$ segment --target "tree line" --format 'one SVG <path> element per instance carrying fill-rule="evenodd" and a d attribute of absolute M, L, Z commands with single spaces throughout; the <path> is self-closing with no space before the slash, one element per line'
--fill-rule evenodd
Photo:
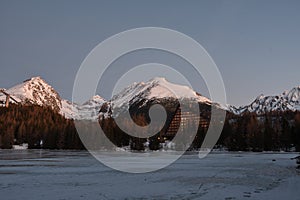
<path fill-rule="evenodd" d="M 9 108 L 0 107 L 0 148 L 12 148 L 12 145 L 17 144 L 28 143 L 28 148 L 63 149 L 86 149 L 80 140 L 88 140 L 88 149 L 112 149 L 116 146 L 121 147 L 128 146 L 132 150 L 144 151 L 146 147 L 152 150 L 158 150 L 163 148 L 163 144 L 167 141 L 171 141 L 174 136 L 166 135 L 168 127 L 172 120 L 174 108 L 167 110 L 168 117 L 166 125 L 156 134 L 148 138 L 139 138 L 131 136 L 120 129 L 112 117 L 104 118 L 100 118 L 98 122 L 84 121 L 76 121 L 76 128 L 74 120 L 65 118 L 58 113 L 50 108 L 33 105 L 27 106 L 16 105 L 12 104 Z M 254 113 L 245 113 L 240 116 L 231 113 L 227 113 L 221 136 L 218 141 L 216 147 L 222 147 L 232 151 L 300 151 L 300 111 L 286 111 L 284 112 L 270 112 L 262 115 L 258 115 Z M 201 123 L 197 122 L 190 122 L 186 125 L 186 129 L 182 137 L 189 137 L 189 127 L 199 126 L 196 136 L 188 150 L 197 150 L 201 147 L 207 131 L 208 127 L 203 125 L 203 117 L 209 124 L 209 109 L 201 109 Z M 131 111 L 131 116 L 134 122 L 139 125 L 144 126 L 151 123 L 146 109 L 142 112 Z M 181 150 L 186 147 L 185 138 L 175 144 L 175 150 Z M 129 119 L 125 118 L 121 120 L 127 130 L 134 131 Z M 106 136 L 99 134 L 100 126 Z M 80 138 L 77 131 L 78 131 L 84 135 Z M 168 107 L 174 107 L 174 104 Z"/>
<path fill-rule="evenodd" d="M 219 145 L 222 145 L 228 148 L 228 150 L 235 151 L 300 151 L 300 112 L 298 111 L 292 112 L 294 111 L 274 111 L 259 115 L 252 113 L 246 113 L 241 116 L 237 116 L 230 114 L 227 115 L 227 119 L 224 126 L 221 137 L 218 142 Z"/>
<path fill-rule="evenodd" d="M 73 120 L 66 119 L 57 112 L 48 107 L 43 107 L 35 105 L 25 106 L 12 104 L 8 108 L 4 107 L 0 107 L 0 148 L 12 148 L 12 145 L 16 145 L 24 143 L 28 143 L 28 148 L 32 149 L 36 148 L 55 149 L 83 149 L 83 146 L 75 128 Z"/>
<path fill-rule="evenodd" d="M 227 112 L 226 118 L 221 135 L 217 142 L 215 148 L 224 148 L 230 151 L 253 151 L 257 152 L 264 151 L 300 151 L 300 111 L 285 111 L 283 112 L 277 111 L 275 112 L 270 112 L 262 115 L 258 115 L 255 113 L 245 113 L 242 115 L 237 115 Z M 130 145 L 131 149 L 136 150 L 144 150 L 146 141 L 148 145 L 149 150 L 158 150 L 162 148 L 164 142 L 171 141 L 174 137 L 165 134 L 168 128 L 166 125 L 160 132 L 149 138 L 137 138 L 130 136 L 119 128 L 112 118 L 106 118 L 99 121 L 101 126 L 107 136 L 115 145 L 120 147 Z M 207 111 L 201 111 L 201 119 L 205 118 L 204 122 L 207 121 L 207 123 L 200 122 L 189 122 L 185 127 L 184 138 L 174 146 L 176 150 L 183 150 L 186 146 L 184 145 L 189 145 L 189 150 L 199 150 L 202 146 L 203 141 L 209 128 L 205 125 L 210 122 Z M 149 121 L 147 113 L 134 113 L 131 116 L 136 124 L 143 125 L 147 125 Z M 198 126 L 198 131 L 191 145 L 187 142 L 190 132 L 192 126 Z M 123 118 L 123 122 L 122 127 L 127 126 L 126 130 L 130 130 L 130 120 Z M 212 126 L 213 124 L 219 122 L 211 122 Z"/>

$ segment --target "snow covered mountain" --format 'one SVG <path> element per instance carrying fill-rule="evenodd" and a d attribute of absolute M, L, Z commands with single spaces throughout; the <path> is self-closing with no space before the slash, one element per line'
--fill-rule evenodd
<path fill-rule="evenodd" d="M 165 78 L 157 77 L 145 82 L 134 83 L 127 87 L 112 97 L 112 99 L 107 103 L 107 107 L 101 112 L 107 117 L 107 113 L 112 106 L 115 110 L 114 115 L 118 115 L 118 113 L 128 109 L 132 104 L 137 104 L 141 107 L 152 101 L 166 100 L 175 99 L 180 99 L 185 100 L 187 99 L 196 101 L 204 104 L 211 105 L 213 104 L 211 100 L 201 95 L 193 90 L 187 86 L 180 85 L 168 82 Z"/>
<path fill-rule="evenodd" d="M 31 104 L 50 107 L 54 110 L 58 112 L 67 118 L 80 119 L 96 120 L 98 117 L 98 113 L 100 108 L 105 101 L 104 99 L 99 96 L 95 96 L 82 105 L 75 104 L 61 98 L 59 94 L 55 91 L 53 87 L 40 77 L 34 77 L 24 81 L 24 82 L 4 91 L 9 94 L 19 103 L 27 105 Z M 6 95 L 0 92 L 0 104 L 4 104 L 6 100 Z M 15 102 L 10 99 L 11 104 Z"/>
<path fill-rule="evenodd" d="M 88 120 L 97 120 L 98 118 L 99 112 L 101 108 L 102 104 L 106 102 L 103 98 L 98 95 L 97 95 L 95 96 L 94 96 L 86 102 L 84 104 L 80 105 L 73 103 L 73 104 L 70 102 L 66 100 L 62 100 L 62 105 L 63 105 L 60 113 L 66 117 L 67 118 L 71 118 L 81 120 L 83 119 Z"/>
<path fill-rule="evenodd" d="M 213 103 L 209 99 L 197 93 L 189 87 L 175 84 L 168 82 L 165 78 L 157 77 L 152 79 L 147 82 L 134 83 L 124 89 L 112 98 L 111 101 L 116 107 L 121 107 L 131 102 L 137 101 L 141 99 L 148 99 L 146 100 L 165 98 L 176 98 L 174 94 L 176 94 L 177 98 L 184 99 L 186 98 L 209 104 Z"/>
<path fill-rule="evenodd" d="M 168 82 L 165 78 L 157 77 L 145 82 L 134 83 L 113 96 L 111 100 L 108 102 L 101 97 L 97 95 L 93 97 L 83 104 L 80 105 L 61 98 L 57 91 L 40 77 L 33 77 L 7 90 L 1 89 L 6 93 L 10 94 L 13 99 L 22 104 L 32 104 L 51 107 L 51 108 L 67 118 L 77 119 L 98 120 L 99 111 L 101 110 L 101 114 L 106 116 L 112 105 L 119 113 L 128 108 L 133 104 L 143 106 L 150 102 L 164 100 L 176 99 L 178 98 L 183 100 L 187 99 L 196 101 L 202 104 L 209 105 L 215 105 L 220 108 L 239 115 L 245 112 L 253 112 L 260 114 L 267 112 L 274 111 L 300 110 L 300 86 L 293 88 L 289 91 L 286 91 L 279 95 L 273 96 L 268 96 L 260 95 L 249 105 L 244 106 L 237 108 L 231 105 L 223 106 L 210 100 L 196 92 L 187 86 L 180 85 Z M 0 104 L 4 105 L 6 100 L 6 95 L 0 92 Z M 16 102 L 10 99 L 11 104 Z"/>
<path fill-rule="evenodd" d="M 62 108 L 61 99 L 60 95 L 48 84 L 41 78 L 39 77 L 33 77 L 33 78 L 26 80 L 22 83 L 15 86 L 9 89 L 5 90 L 5 92 L 9 94 L 20 103 L 25 104 L 34 104 L 42 106 L 48 106 L 52 108 L 54 110 L 58 111 Z M 1 93 L 0 96 L 0 101 L 5 101 L 6 97 L 5 95 Z"/>
<path fill-rule="evenodd" d="M 298 87 L 293 88 L 289 91 L 286 91 L 279 95 L 273 96 L 267 96 L 261 95 L 259 96 L 249 105 L 237 108 L 233 107 L 235 106 L 230 106 L 229 109 L 232 112 L 236 114 L 241 114 L 245 112 L 254 112 L 258 114 L 261 114 L 272 111 L 286 111 L 290 110 L 293 111 L 300 110 L 300 86 Z"/>

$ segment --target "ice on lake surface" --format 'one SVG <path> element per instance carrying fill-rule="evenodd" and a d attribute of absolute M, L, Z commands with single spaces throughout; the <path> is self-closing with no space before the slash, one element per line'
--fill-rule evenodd
<path fill-rule="evenodd" d="M 300 199 L 300 175 L 296 168 L 296 161 L 290 159 L 298 155 L 291 153 L 212 153 L 200 160 L 195 152 L 183 156 L 173 164 L 159 171 L 143 174 L 133 174 L 116 171 L 105 166 L 91 156 L 87 151 L 61 151 L 39 150 L 0 150 L 0 199 L 10 200 L 23 199 L 38 200 L 97 199 L 221 199 L 225 200 L 236 199 Z"/>

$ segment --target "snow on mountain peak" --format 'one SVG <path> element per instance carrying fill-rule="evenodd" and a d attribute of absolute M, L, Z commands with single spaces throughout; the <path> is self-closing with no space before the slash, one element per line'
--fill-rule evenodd
<path fill-rule="evenodd" d="M 207 98 L 197 93 L 193 90 L 187 86 L 178 85 L 178 84 L 171 83 L 164 78 L 160 77 L 156 77 L 146 82 L 134 83 L 120 91 L 120 92 L 112 97 L 111 102 L 115 107 L 120 107 L 124 106 L 128 107 L 129 103 L 132 102 L 138 101 L 142 99 L 148 100 L 155 99 L 175 98 L 186 99 L 188 98 L 196 100 L 200 102 L 211 104 L 211 101 Z"/>
<path fill-rule="evenodd" d="M 33 77 L 29 79 L 24 81 L 25 82 L 30 80 L 33 81 L 42 81 L 46 82 L 39 76 L 35 76 L 37 77 Z"/>
<path fill-rule="evenodd" d="M 33 104 L 50 107 L 68 118 L 79 119 L 97 120 L 99 111 L 106 100 L 97 94 L 81 105 L 62 99 L 58 93 L 44 80 L 38 76 L 26 80 L 19 84 L 9 89 L 3 89 L 6 93 L 10 94 L 14 99 L 22 104 Z M 115 107 L 128 107 L 131 103 L 143 100 L 146 102 L 150 100 L 174 98 L 185 99 L 192 99 L 202 103 L 212 104 L 211 100 L 199 94 L 189 87 L 169 82 L 166 78 L 160 77 L 156 77 L 146 82 L 134 83 L 127 87 L 117 94 L 113 96 L 109 103 Z M 245 112 L 256 112 L 257 114 L 261 114 L 272 111 L 300 110 L 300 86 L 297 86 L 288 91 L 286 91 L 279 95 L 271 96 L 260 95 L 249 105 L 237 108 L 233 106 L 227 106 L 226 109 L 236 114 L 241 114 Z M 4 103 L 6 100 L 6 96 L 2 93 L 0 93 L 0 102 Z"/>
<path fill-rule="evenodd" d="M 99 112 L 102 106 L 106 101 L 105 99 L 98 95 L 95 95 L 87 101 L 81 105 L 74 103 L 72 103 L 66 100 L 62 100 L 62 108 L 60 112 L 63 115 L 67 118 L 70 118 L 78 120 L 91 120 L 95 121 L 99 119 L 98 118 Z"/>
<path fill-rule="evenodd" d="M 61 108 L 61 99 L 59 94 L 45 81 L 40 77 L 34 77 L 30 79 L 28 79 L 17 85 L 5 91 L 9 94 L 19 102 L 25 104 L 34 104 L 44 106 L 48 106 L 52 108 L 54 110 L 59 111 Z M 5 95 L 1 94 L 3 95 L 0 95 L 0 100 L 4 100 L 5 99 Z"/>
<path fill-rule="evenodd" d="M 287 99 L 289 99 L 291 101 L 296 101 L 300 99 L 300 87 L 299 86 L 292 89 L 285 95 Z"/>
<path fill-rule="evenodd" d="M 157 84 L 155 88 L 151 90 L 151 93 L 149 94 L 149 98 L 160 97 L 164 98 L 167 97 L 175 97 L 183 99 L 184 98 L 191 98 L 202 102 L 202 101 L 211 103 L 211 101 L 205 97 L 202 96 L 198 94 L 193 90 L 190 87 L 176 84 L 169 82 L 164 78 L 160 77 L 156 77 L 158 78 L 154 78 L 152 81 Z"/>
<path fill-rule="evenodd" d="M 265 95 L 264 94 L 260 94 L 256 99 L 256 100 L 260 100 L 265 98 Z"/>
<path fill-rule="evenodd" d="M 101 96 L 97 95 L 95 95 L 82 105 L 73 104 L 73 116 L 75 112 L 74 120 L 75 119 L 79 119 L 92 120 L 96 121 L 98 118 L 99 112 L 102 106 L 106 101 Z"/>
<path fill-rule="evenodd" d="M 288 91 L 283 92 L 281 95 L 267 96 L 261 95 L 259 96 L 249 105 L 238 108 L 233 107 L 232 106 L 230 110 L 236 114 L 241 114 L 245 112 L 254 112 L 258 114 L 262 114 L 267 112 L 276 111 L 285 111 L 289 110 L 293 111 L 300 110 L 300 86 L 296 87 L 295 87 Z"/>
<path fill-rule="evenodd" d="M 149 80 L 151 83 L 151 81 L 164 82 L 168 82 L 165 77 L 155 77 Z"/>
<path fill-rule="evenodd" d="M 55 91 L 53 87 L 49 85 L 46 81 L 39 76 L 37 76 L 26 80 L 19 84 L 9 89 L 4 91 L 9 94 L 21 104 L 31 104 L 50 107 L 54 110 L 58 112 L 67 118 L 97 120 L 100 108 L 105 101 L 103 98 L 98 95 L 95 96 L 82 105 L 75 104 L 61 98 L 59 94 Z M 0 102 L 6 102 L 6 96 L 0 92 Z"/>

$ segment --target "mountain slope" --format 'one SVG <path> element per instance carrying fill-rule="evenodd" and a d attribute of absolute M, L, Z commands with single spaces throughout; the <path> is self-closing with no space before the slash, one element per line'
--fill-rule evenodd
<path fill-rule="evenodd" d="M 262 114 L 267 112 L 276 111 L 286 111 L 290 110 L 293 111 L 300 110 L 300 86 L 298 87 L 293 88 L 289 91 L 286 91 L 279 95 L 271 96 L 267 96 L 261 95 L 256 98 L 252 103 L 246 106 L 235 108 L 234 106 L 230 106 L 229 109 L 232 112 L 236 114 L 241 114 L 245 112 L 254 112 L 258 114 Z"/>
<path fill-rule="evenodd" d="M 113 96 L 111 100 L 107 103 L 107 107 L 101 111 L 103 115 L 107 116 L 107 112 L 111 109 L 112 105 L 115 110 L 114 115 L 118 115 L 118 113 L 129 109 L 131 105 L 135 104 L 141 107 L 145 106 L 147 103 L 155 101 L 180 99 L 181 100 L 191 100 L 196 101 L 203 104 L 211 105 L 213 104 L 211 100 L 201 95 L 190 88 L 189 87 L 176 84 L 168 82 L 165 78 L 157 77 L 145 82 L 134 83 Z"/>
<path fill-rule="evenodd" d="M 101 106 L 106 102 L 103 98 L 98 95 L 96 95 L 86 102 L 84 104 L 80 105 L 76 104 L 64 99 L 60 102 L 62 102 L 62 107 L 59 113 L 67 118 L 70 118 L 78 120 L 97 120 Z"/>
<path fill-rule="evenodd" d="M 107 103 L 102 97 L 98 96 L 93 97 L 82 105 L 77 104 L 61 98 L 54 88 L 40 77 L 33 77 L 11 88 L 3 91 L 9 94 L 18 102 L 22 104 L 32 104 L 50 107 L 67 118 L 79 119 L 97 120 L 99 112 L 102 109 L 102 114 L 107 115 L 109 110 L 113 107 L 117 109 L 119 113 L 130 108 L 130 106 L 134 104 L 141 107 L 150 102 L 162 100 L 180 99 L 183 100 L 194 100 L 201 104 L 211 105 L 215 105 L 220 108 L 227 110 L 238 115 L 247 112 L 254 112 L 258 114 L 262 114 L 266 112 L 275 111 L 300 110 L 300 86 L 293 88 L 289 91 L 286 91 L 279 95 L 271 96 L 259 95 L 251 104 L 237 108 L 231 105 L 223 106 L 213 102 L 209 99 L 201 95 L 188 87 L 168 82 L 165 78 L 157 77 L 146 82 L 134 83 L 121 91 L 117 94 Z M 0 92 L 0 104 L 4 104 L 7 96 Z M 104 103 L 106 104 L 104 109 L 101 108 Z M 11 104 L 16 102 L 10 100 Z"/>
<path fill-rule="evenodd" d="M 33 77 L 33 78 L 26 80 L 22 83 L 15 86 L 9 89 L 5 90 L 5 92 L 11 95 L 18 102 L 24 105 L 32 104 L 37 105 L 51 107 L 51 108 L 67 118 L 78 119 L 97 120 L 100 108 L 105 101 L 104 99 L 99 96 L 95 96 L 82 105 L 77 105 L 79 104 L 69 102 L 68 100 L 62 99 L 56 90 L 40 77 Z M 6 99 L 6 95 L 0 92 L 0 102 L 4 103 Z M 16 103 L 11 100 L 10 101 L 12 103 Z"/>
<path fill-rule="evenodd" d="M 33 77 L 33 78 L 26 80 L 22 83 L 4 91 L 8 93 L 9 94 L 20 103 L 25 104 L 34 104 L 42 106 L 48 106 L 52 108 L 54 110 L 58 111 L 62 108 L 61 99 L 60 95 L 47 83 L 40 77 Z M 5 95 L 1 93 L 0 96 L 0 101 L 5 101 L 6 97 Z"/>
<path fill-rule="evenodd" d="M 111 101 L 115 106 L 120 107 L 125 104 L 131 102 L 136 101 L 142 98 L 150 100 L 156 98 L 156 99 L 163 98 L 176 98 L 176 96 L 181 99 L 188 98 L 199 101 L 200 102 L 204 102 L 209 104 L 213 103 L 209 99 L 197 93 L 190 88 L 189 87 L 175 84 L 169 82 L 164 78 L 157 77 L 157 78 L 152 79 L 145 83 L 143 82 L 133 84 L 129 86 L 124 89 L 119 93 L 112 98 Z"/>

